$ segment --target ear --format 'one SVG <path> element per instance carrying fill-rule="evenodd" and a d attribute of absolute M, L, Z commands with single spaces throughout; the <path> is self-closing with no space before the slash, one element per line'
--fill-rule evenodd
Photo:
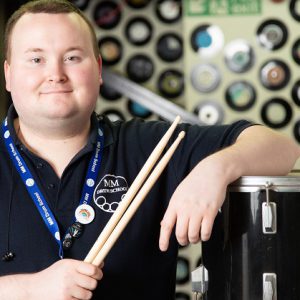
<path fill-rule="evenodd" d="M 6 85 L 6 89 L 9 93 L 11 90 L 11 82 L 10 78 L 11 76 L 10 66 L 6 59 L 4 62 L 4 72 Z"/>
<path fill-rule="evenodd" d="M 102 75 L 102 59 L 100 55 L 99 55 L 97 60 L 99 69 L 99 83 L 101 86 L 103 82 Z"/>

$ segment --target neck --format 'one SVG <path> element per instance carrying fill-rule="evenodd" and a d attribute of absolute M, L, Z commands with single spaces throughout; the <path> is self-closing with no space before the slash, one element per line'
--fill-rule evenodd
<path fill-rule="evenodd" d="M 60 178 L 64 170 L 71 160 L 85 145 L 87 141 L 90 129 L 90 120 L 85 126 L 73 127 L 67 131 L 64 128 L 71 128 L 65 125 L 61 130 L 49 130 L 45 131 L 38 129 L 34 129 L 30 128 L 20 120 L 16 118 L 14 124 L 18 137 L 27 148 L 33 153 L 47 161 L 53 168 Z"/>

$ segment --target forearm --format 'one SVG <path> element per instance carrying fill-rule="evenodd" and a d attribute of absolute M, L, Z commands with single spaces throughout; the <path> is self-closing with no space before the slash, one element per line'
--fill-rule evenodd
<path fill-rule="evenodd" d="M 285 175 L 290 172 L 299 156 L 300 156 L 300 148 L 292 139 L 288 138 L 281 134 L 262 126 L 252 126 L 243 131 L 238 138 L 235 144 L 212 155 L 199 163 L 200 167 L 203 164 L 209 164 L 211 168 L 216 168 L 220 174 L 219 179 L 221 178 L 228 184 L 242 176 L 280 176 Z"/>
<path fill-rule="evenodd" d="M 290 172 L 300 155 L 300 148 L 292 139 L 267 128 L 262 126 L 253 126 L 243 131 L 238 138 L 236 143 L 229 149 L 235 153 L 237 159 L 232 161 L 239 169 L 240 175 L 274 175 L 276 176 L 285 175 Z"/>

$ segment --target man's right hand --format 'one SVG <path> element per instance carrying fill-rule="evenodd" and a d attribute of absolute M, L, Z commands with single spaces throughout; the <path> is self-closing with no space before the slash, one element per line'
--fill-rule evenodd
<path fill-rule="evenodd" d="M 15 300 L 15 299 L 48 300 L 56 299 L 57 300 L 69 300 L 77 299 L 84 300 L 92 298 L 92 292 L 97 286 L 98 281 L 104 276 L 101 269 L 103 265 L 99 267 L 93 265 L 85 262 L 71 259 L 64 259 L 55 263 L 49 267 L 39 272 L 32 274 L 28 274 L 12 275 L 0 277 L 0 299 Z"/>

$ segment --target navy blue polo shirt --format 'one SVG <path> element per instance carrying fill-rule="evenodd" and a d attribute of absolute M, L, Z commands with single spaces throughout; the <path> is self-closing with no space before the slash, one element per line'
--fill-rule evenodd
<path fill-rule="evenodd" d="M 161 252 L 158 245 L 160 224 L 172 194 L 177 186 L 195 165 L 208 155 L 233 143 L 242 130 L 251 125 L 245 121 L 240 121 L 231 125 L 198 127 L 182 124 L 175 131 L 186 130 L 186 135 L 167 167 L 146 198 L 105 260 L 104 275 L 95 292 L 93 299 L 110 300 L 130 299 L 135 300 L 174 300 L 176 266 L 178 246 L 174 235 L 172 235 L 168 252 Z M 87 168 L 96 142 L 96 130 L 98 121 L 104 130 L 104 149 L 102 161 L 95 189 L 91 203 L 95 211 L 95 218 L 92 223 L 85 226 L 82 236 L 75 241 L 71 249 L 65 251 L 65 257 L 83 260 L 145 162 L 149 155 L 169 127 L 169 123 L 161 121 L 144 122 L 138 119 L 127 122 L 111 122 L 104 117 L 93 115 L 91 132 L 87 144 L 72 160 L 59 178 L 47 162 L 29 151 L 17 138 L 13 125 L 13 120 L 17 115 L 12 106 L 8 114 L 8 124 L 14 141 L 45 197 L 60 227 L 61 236 L 72 223 L 75 210 L 79 202 Z M 9 262 L 0 261 L 0 275 L 35 272 L 39 271 L 59 260 L 57 243 L 49 232 L 10 159 L 1 134 L 0 147 L 0 257 L 9 250 L 15 253 L 15 259 Z M 174 134 L 172 140 L 178 135 Z"/>

